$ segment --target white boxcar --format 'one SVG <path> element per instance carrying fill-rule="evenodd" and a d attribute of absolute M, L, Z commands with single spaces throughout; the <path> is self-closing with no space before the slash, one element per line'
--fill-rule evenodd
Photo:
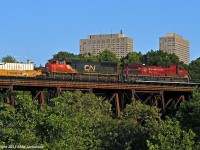
<path fill-rule="evenodd" d="M 34 70 L 34 64 L 32 63 L 14 63 L 0 62 L 0 70 Z"/>

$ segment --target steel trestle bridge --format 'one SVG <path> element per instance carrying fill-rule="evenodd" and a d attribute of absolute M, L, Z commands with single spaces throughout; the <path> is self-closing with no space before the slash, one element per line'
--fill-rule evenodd
<path fill-rule="evenodd" d="M 122 111 L 126 104 L 130 103 L 135 100 L 139 100 L 143 102 L 142 103 L 154 106 L 156 106 L 161 109 L 162 113 L 165 113 L 171 109 L 177 107 L 182 101 L 186 100 L 190 100 L 192 93 L 200 84 L 194 83 L 168 82 L 154 81 L 137 81 L 133 83 L 126 82 L 122 83 L 118 82 L 104 82 L 84 81 L 76 80 L 78 81 L 73 81 L 61 79 L 43 78 L 24 78 L 0 77 L 0 90 L 1 94 L 6 96 L 4 96 L 4 102 L 10 105 L 15 106 L 15 99 L 12 93 L 14 91 L 30 91 L 32 95 L 32 100 L 38 100 L 38 103 L 43 106 L 50 101 L 51 98 L 58 96 L 60 96 L 63 91 L 73 91 L 80 90 L 80 91 L 93 93 L 98 96 L 101 96 L 106 99 L 110 101 L 113 105 L 113 109 L 118 115 Z"/>

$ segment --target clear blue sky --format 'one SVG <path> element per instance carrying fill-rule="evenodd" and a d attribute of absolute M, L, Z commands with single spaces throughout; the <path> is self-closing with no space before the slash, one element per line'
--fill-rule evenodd
<path fill-rule="evenodd" d="M 37 66 L 41 64 L 44 65 L 52 56 L 60 51 L 67 51 L 75 54 L 79 54 L 79 40 L 87 38 L 89 34 L 102 34 L 119 33 L 121 29 L 125 35 L 134 39 L 134 51 L 138 52 L 140 51 L 144 54 L 150 50 L 158 50 L 159 46 L 159 37 L 164 36 L 168 32 L 174 32 L 183 36 L 183 38 L 190 41 L 190 59 L 194 60 L 200 56 L 200 1 L 198 0 L 144 0 L 63 0 L 0 0 L 0 59 L 7 55 L 15 56 L 19 61 L 25 61 L 25 56 L 36 64 Z"/>

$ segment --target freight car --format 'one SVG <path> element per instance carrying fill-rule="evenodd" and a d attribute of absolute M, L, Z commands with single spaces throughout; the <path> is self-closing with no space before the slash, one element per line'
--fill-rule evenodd
<path fill-rule="evenodd" d="M 34 64 L 32 63 L 14 63 L 4 62 L 0 62 L 0 70 L 34 70 Z"/>
<path fill-rule="evenodd" d="M 42 75 L 42 70 L 35 70 L 34 68 L 34 64 L 32 63 L 14 63 L 0 62 L 0 76 L 7 76 L 24 77 L 34 77 Z"/>
<path fill-rule="evenodd" d="M 189 74 L 187 70 L 182 66 L 178 65 L 179 66 L 173 65 L 171 65 L 167 67 L 157 66 L 150 66 L 131 64 L 124 64 L 122 69 L 123 79 L 125 81 L 133 82 L 137 80 L 148 81 L 159 81 L 178 82 L 189 82 Z"/>
<path fill-rule="evenodd" d="M 0 70 L 0 76 L 7 76 L 22 77 L 33 77 L 42 76 L 42 70 Z"/>

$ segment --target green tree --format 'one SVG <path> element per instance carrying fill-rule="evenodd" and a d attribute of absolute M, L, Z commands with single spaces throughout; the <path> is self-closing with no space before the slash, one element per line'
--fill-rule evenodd
<path fill-rule="evenodd" d="M 0 145 L 6 146 L 13 145 L 19 146 L 20 145 L 28 146 L 35 145 L 40 145 L 39 140 L 39 139 L 36 135 L 36 128 L 38 111 L 37 110 L 37 105 L 34 104 L 31 99 L 30 95 L 26 92 L 17 92 L 17 94 L 15 98 L 16 105 L 15 109 L 10 106 L 6 104 L 1 103 L 0 110 L 0 119 L 1 117 L 0 124 Z"/>
<path fill-rule="evenodd" d="M 197 91 L 193 93 L 192 99 L 189 100 L 191 101 L 186 101 L 182 103 L 177 113 L 176 117 L 180 122 L 181 126 L 186 130 L 192 129 L 197 136 L 196 137 L 196 142 L 200 142 L 200 110 L 200 93 Z"/>
<path fill-rule="evenodd" d="M 160 50 L 155 51 L 151 50 L 152 51 L 147 52 L 147 54 L 143 56 L 143 60 L 145 61 L 144 63 L 148 65 L 154 65 L 158 66 L 160 65 L 164 66 L 171 65 L 177 65 L 182 64 L 183 66 L 183 63 L 179 61 L 178 55 L 177 57 L 175 54 L 169 54 Z"/>
<path fill-rule="evenodd" d="M 17 61 L 13 56 L 9 55 L 6 56 L 2 58 L 2 62 L 5 62 L 16 63 Z"/>
<path fill-rule="evenodd" d="M 142 62 L 142 56 L 141 52 L 137 53 L 138 52 L 129 52 L 126 57 L 122 58 L 121 61 L 123 64 L 130 63 L 134 64 L 138 64 Z"/>
<path fill-rule="evenodd" d="M 76 60 L 77 59 L 77 55 L 75 55 L 72 53 L 67 52 L 63 51 L 62 51 L 58 52 L 58 53 L 53 55 L 53 58 L 60 59 L 69 60 L 67 61 Z"/>
<path fill-rule="evenodd" d="M 90 53 L 88 54 L 79 54 L 78 56 L 79 60 L 90 62 L 98 62 L 98 60 L 96 55 L 91 55 Z"/>
<path fill-rule="evenodd" d="M 126 106 L 125 110 L 120 114 L 117 118 L 113 119 L 111 123 L 112 127 L 107 126 L 107 132 L 106 130 L 107 136 L 104 132 L 106 138 L 107 137 L 105 141 L 103 141 L 104 147 L 106 149 L 114 149 L 112 150 L 119 149 L 147 149 L 146 140 L 150 138 L 152 134 L 153 135 L 158 133 L 160 127 L 161 121 L 160 115 L 161 115 L 156 107 L 152 107 L 147 105 L 145 105 L 138 101 L 136 101 Z"/>
<path fill-rule="evenodd" d="M 45 149 L 130 149 L 165 148 L 168 146 L 173 150 L 173 139 L 176 144 L 175 148 L 180 149 L 189 148 L 193 146 L 193 141 L 194 133 L 189 130 L 186 132 L 180 129 L 177 121 L 167 121 L 163 122 L 161 119 L 161 115 L 156 107 L 147 106 L 138 101 L 135 101 L 127 106 L 123 112 L 118 116 L 114 117 L 111 110 L 111 104 L 107 101 L 103 101 L 102 97 L 97 97 L 93 94 L 84 94 L 79 91 L 75 92 L 65 92 L 60 96 L 53 99 L 43 107 L 38 107 L 37 101 L 33 101 L 29 92 L 17 92 L 15 97 L 16 101 L 14 109 L 6 104 L 0 102 L 0 145 L 8 146 L 9 145 L 39 145 L 44 146 Z M 192 116 L 198 117 L 197 114 Z"/>
<path fill-rule="evenodd" d="M 176 149 L 185 150 L 192 150 L 194 147 L 194 140 L 195 134 L 190 130 L 187 132 L 181 129 L 178 121 L 170 120 L 172 119 L 168 119 L 164 122 L 162 130 L 156 135 L 154 135 L 152 139 L 147 141 L 148 148 L 151 150 L 178 150 Z"/>
<path fill-rule="evenodd" d="M 127 140 L 125 145 L 128 147 L 130 147 L 132 149 L 145 149 L 147 148 L 146 141 L 147 139 L 151 138 L 151 136 L 156 134 L 159 132 L 161 124 L 161 115 L 156 107 L 145 105 L 140 102 L 140 101 L 136 101 L 131 104 L 127 106 L 122 115 L 122 119 L 123 123 L 121 124 L 122 128 L 122 136 L 123 134 L 126 138 L 125 139 Z"/>
<path fill-rule="evenodd" d="M 102 127 L 105 118 L 110 119 L 111 108 L 110 104 L 106 101 L 104 101 L 100 98 L 95 97 L 93 94 L 84 94 L 80 92 L 70 93 L 72 92 L 66 92 L 60 97 L 54 98 L 49 106 L 46 106 L 42 111 L 43 116 L 40 119 L 39 123 L 37 127 L 38 129 L 38 133 L 42 140 L 42 143 L 44 143 L 46 148 L 61 149 L 100 149 L 101 145 L 101 141 L 100 136 L 102 131 L 103 133 Z"/>
<path fill-rule="evenodd" d="M 38 104 L 32 101 L 29 93 L 23 92 L 17 92 L 16 101 L 16 105 L 15 109 L 12 108 L 1 102 L 0 109 L 0 136 L 0 144 L 4 146 L 15 145 L 25 145 L 29 146 L 34 145 L 42 145 L 46 149 L 101 149 L 103 139 L 102 139 L 104 131 L 107 127 L 105 122 L 109 123 L 112 118 L 110 117 L 111 113 L 111 106 L 108 101 L 104 101 L 100 98 L 96 98 L 94 94 L 85 94 L 78 92 L 73 93 L 69 92 L 63 93 L 63 95 L 59 97 L 52 99 L 49 104 L 42 108 L 38 109 Z"/>
<path fill-rule="evenodd" d="M 82 54 L 76 55 L 72 53 L 61 51 L 59 52 L 58 53 L 53 55 L 53 58 L 59 59 L 63 59 L 68 61 L 77 60 L 85 61 L 90 62 L 96 62 L 98 61 L 97 56 L 89 54 Z"/>
<path fill-rule="evenodd" d="M 191 79 L 191 81 L 199 83 L 200 81 L 200 57 L 198 58 L 197 59 L 192 61 L 189 65 L 189 72 Z"/>
<path fill-rule="evenodd" d="M 119 59 L 117 59 L 115 54 L 109 50 L 105 49 L 104 51 L 100 52 L 97 56 L 98 61 L 103 62 L 114 62 L 119 63 Z"/>

